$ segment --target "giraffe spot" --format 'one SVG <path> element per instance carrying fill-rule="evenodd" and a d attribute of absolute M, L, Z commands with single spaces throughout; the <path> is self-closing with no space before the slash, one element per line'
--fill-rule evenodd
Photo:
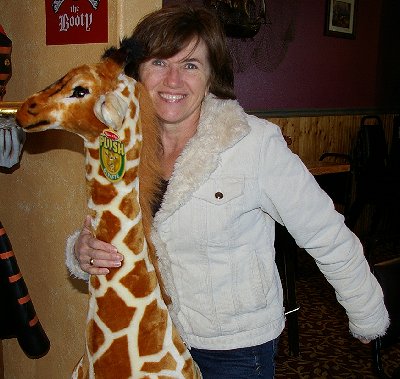
<path fill-rule="evenodd" d="M 156 373 L 161 371 L 164 370 L 175 370 L 177 365 L 176 361 L 170 353 L 168 353 L 158 362 L 148 362 L 144 363 L 141 369 L 141 371 L 152 373 Z"/>
<path fill-rule="evenodd" d="M 90 354 L 93 355 L 104 342 L 105 338 L 104 339 L 104 334 L 97 324 L 94 320 L 90 320 L 87 326 L 87 337 L 86 335 L 87 344 Z"/>
<path fill-rule="evenodd" d="M 106 352 L 97 359 L 94 363 L 94 367 L 95 375 L 96 379 L 126 379 L 131 377 L 131 368 L 129 355 L 128 348 L 128 339 L 126 336 L 122 336 L 114 341 Z"/>
<path fill-rule="evenodd" d="M 126 171 L 123 177 L 123 180 L 126 185 L 128 185 L 134 181 L 137 178 L 138 174 L 138 167 L 133 167 Z"/>
<path fill-rule="evenodd" d="M 94 275 L 91 275 L 90 278 L 90 282 L 92 286 L 94 289 L 98 289 L 100 286 L 100 282 L 98 277 Z"/>
<path fill-rule="evenodd" d="M 84 354 L 81 360 L 81 365 L 79 369 L 79 373 L 82 373 L 80 377 L 78 373 L 78 378 L 81 379 L 89 379 L 89 363 L 87 354 Z"/>
<path fill-rule="evenodd" d="M 140 260 L 142 261 L 136 262 L 135 266 L 131 272 L 130 272 L 123 278 L 119 281 L 137 298 L 142 298 L 147 296 L 155 290 L 157 283 L 157 278 L 155 272 L 156 271 L 148 272 L 145 260 Z"/>
<path fill-rule="evenodd" d="M 175 327 L 173 327 L 172 330 L 172 338 L 174 345 L 180 354 L 182 354 L 186 351 L 186 347 L 183 342 L 180 336 Z"/>
<path fill-rule="evenodd" d="M 121 265 L 122 266 L 115 268 L 109 268 L 109 272 L 110 273 L 106 274 L 106 277 L 107 281 L 111 281 L 115 275 L 118 271 L 120 269 L 124 266 L 124 262 L 122 260 Z"/>
<path fill-rule="evenodd" d="M 99 317 L 109 329 L 113 332 L 115 332 L 125 328 L 129 325 L 136 310 L 136 308 L 127 306 L 125 302 L 122 300 L 114 289 L 109 288 L 104 295 L 96 299 L 98 307 L 98 311 L 97 313 Z"/>
<path fill-rule="evenodd" d="M 95 233 L 97 238 L 103 241 L 107 242 L 111 242 L 115 236 L 121 229 L 121 222 L 112 212 L 108 211 L 104 211 L 102 215 L 98 226 Z"/>
<path fill-rule="evenodd" d="M 131 94 L 129 89 L 130 88 L 126 87 L 122 90 L 121 94 L 127 98 L 129 98 Z"/>
<path fill-rule="evenodd" d="M 125 196 L 124 197 L 121 202 L 119 208 L 122 213 L 127 217 L 132 220 L 138 216 L 140 209 L 138 199 L 138 194 L 135 188 L 132 191 Z"/>
<path fill-rule="evenodd" d="M 193 360 L 190 356 L 185 362 L 184 366 L 182 370 L 182 374 L 185 378 L 187 377 L 191 377 L 196 378 L 201 376 L 196 375 L 199 369 L 197 367 L 196 368 Z"/>
<path fill-rule="evenodd" d="M 136 99 L 139 99 L 141 94 L 140 85 L 136 85 L 135 87 L 135 91 L 134 96 Z"/>
<path fill-rule="evenodd" d="M 86 174 L 89 175 L 91 174 L 93 169 L 92 165 L 88 164 L 86 164 L 85 167 Z"/>
<path fill-rule="evenodd" d="M 84 370 L 82 366 L 80 366 L 78 370 L 77 377 L 80 379 L 88 379 L 88 373 L 86 372 L 84 372 Z"/>
<path fill-rule="evenodd" d="M 89 186 L 92 198 L 94 204 L 99 205 L 110 204 L 113 199 L 117 196 L 117 190 L 116 190 L 114 185 L 110 183 L 106 185 L 101 184 L 97 180 L 93 179 L 89 182 Z"/>
<path fill-rule="evenodd" d="M 89 147 L 88 152 L 91 158 L 95 159 L 93 160 L 98 160 L 99 158 L 99 149 L 96 149 L 90 148 Z"/>
<path fill-rule="evenodd" d="M 126 158 L 129 160 L 134 160 L 139 158 L 141 150 L 142 143 L 140 140 L 136 140 L 135 145 L 136 146 L 133 146 L 131 150 L 129 150 L 126 154 Z"/>
<path fill-rule="evenodd" d="M 162 349 L 166 332 L 168 316 L 167 315 L 167 310 L 159 308 L 156 300 L 147 305 L 139 325 L 138 340 L 139 357 L 159 353 Z M 175 364 L 177 363 L 173 360 Z M 169 369 L 174 369 L 174 367 Z"/>
<path fill-rule="evenodd" d="M 131 131 L 132 130 L 128 129 L 126 130 L 125 131 L 125 135 L 123 140 L 122 141 L 124 145 L 124 146 L 128 146 L 131 140 Z"/>
<path fill-rule="evenodd" d="M 144 247 L 144 234 L 143 227 L 142 223 L 138 223 L 133 227 L 127 233 L 123 241 L 132 252 L 137 255 L 141 253 Z"/>
<path fill-rule="evenodd" d="M 130 105 L 130 115 L 131 119 L 134 119 L 136 116 L 138 109 L 136 105 L 133 101 L 134 100 L 131 100 Z"/>
<path fill-rule="evenodd" d="M 135 133 L 141 135 L 142 133 L 142 122 L 140 118 L 139 117 L 138 123 L 137 121 L 136 126 Z"/>

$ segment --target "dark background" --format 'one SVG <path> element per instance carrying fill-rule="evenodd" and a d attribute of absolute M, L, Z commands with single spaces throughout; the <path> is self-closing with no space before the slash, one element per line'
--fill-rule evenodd
<path fill-rule="evenodd" d="M 328 36 L 324 34 L 327 1 L 318 0 L 266 0 L 270 24 L 262 26 L 259 33 L 252 39 L 229 39 L 235 62 L 235 88 L 238 99 L 244 108 L 249 111 L 267 112 L 288 111 L 292 113 L 333 111 L 352 112 L 363 110 L 398 111 L 400 103 L 400 34 L 398 25 L 400 16 L 400 0 L 358 0 L 355 17 L 355 38 L 351 39 Z M 164 0 L 162 4 L 183 3 L 202 4 L 202 0 Z"/>

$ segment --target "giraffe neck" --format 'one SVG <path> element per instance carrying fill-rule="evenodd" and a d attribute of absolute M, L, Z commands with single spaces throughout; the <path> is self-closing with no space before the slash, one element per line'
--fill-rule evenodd
<path fill-rule="evenodd" d="M 124 130 L 118 132 L 121 140 L 130 142 L 125 146 L 126 170 L 124 177 L 116 182 L 110 182 L 103 173 L 103 168 L 100 163 L 102 154 L 100 147 L 100 137 L 92 143 L 85 142 L 86 153 L 86 177 L 88 189 L 88 206 L 93 216 L 92 226 L 96 237 L 102 240 L 113 244 L 124 257 L 121 268 L 111 270 L 107 276 L 92 276 L 90 282 L 90 293 L 87 336 L 88 346 L 89 370 L 100 372 L 110 368 L 110 361 L 101 359 L 103 355 L 113 356 L 124 363 L 125 369 L 119 365 L 118 372 L 122 370 L 136 372 L 140 371 L 140 356 L 145 355 L 140 350 L 139 344 L 135 343 L 139 338 L 138 327 L 149 303 L 162 301 L 153 266 L 149 259 L 146 239 L 144 235 L 141 210 L 139 204 L 139 180 L 137 174 L 139 160 L 138 147 L 141 136 L 127 136 Z M 121 361 L 121 350 L 124 346 L 126 356 Z M 96 344 L 99 339 L 103 342 L 100 346 Z M 117 340 L 121 341 L 113 347 Z"/>
<path fill-rule="evenodd" d="M 127 161 L 127 180 L 123 179 L 117 183 L 109 183 L 102 173 L 98 158 L 101 153 L 88 143 L 87 148 L 87 180 L 90 191 L 89 206 L 95 214 L 93 226 L 96 236 L 113 244 L 124 257 L 122 268 L 114 269 L 105 276 L 91 276 L 89 290 L 90 294 L 87 333 L 87 353 L 90 378 L 95 376 L 95 372 L 113 371 L 112 364 L 118 363 L 114 369 L 120 377 L 135 377 L 160 378 L 158 375 L 168 373 L 177 378 L 194 378 L 199 375 L 190 355 L 176 331 L 162 297 L 155 270 L 148 255 L 148 245 L 144 234 L 139 201 L 139 178 L 132 174 L 137 166 L 139 154 L 135 154 L 128 147 L 126 154 L 131 160 Z M 137 140 L 133 145 L 133 150 L 139 149 Z"/>

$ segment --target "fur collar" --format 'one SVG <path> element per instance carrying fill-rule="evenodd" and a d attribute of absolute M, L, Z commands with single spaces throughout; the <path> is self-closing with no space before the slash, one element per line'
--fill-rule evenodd
<path fill-rule="evenodd" d="M 250 128 L 247 121 L 245 113 L 236 100 L 225 100 L 217 99 L 214 95 L 210 94 L 206 96 L 203 102 L 199 125 L 197 132 L 192 139 L 188 142 L 181 155 L 177 160 L 161 207 L 155 216 L 154 223 L 156 227 L 186 203 L 193 193 L 206 181 L 219 165 L 221 153 L 233 146 L 250 132 Z"/>

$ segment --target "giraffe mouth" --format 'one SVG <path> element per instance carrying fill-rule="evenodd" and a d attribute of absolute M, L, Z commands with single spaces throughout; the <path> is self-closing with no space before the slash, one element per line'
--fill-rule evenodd
<path fill-rule="evenodd" d="M 51 124 L 49 120 L 43 120 L 36 123 L 25 126 L 23 129 L 28 130 L 30 130 L 38 127 L 50 125 Z"/>

